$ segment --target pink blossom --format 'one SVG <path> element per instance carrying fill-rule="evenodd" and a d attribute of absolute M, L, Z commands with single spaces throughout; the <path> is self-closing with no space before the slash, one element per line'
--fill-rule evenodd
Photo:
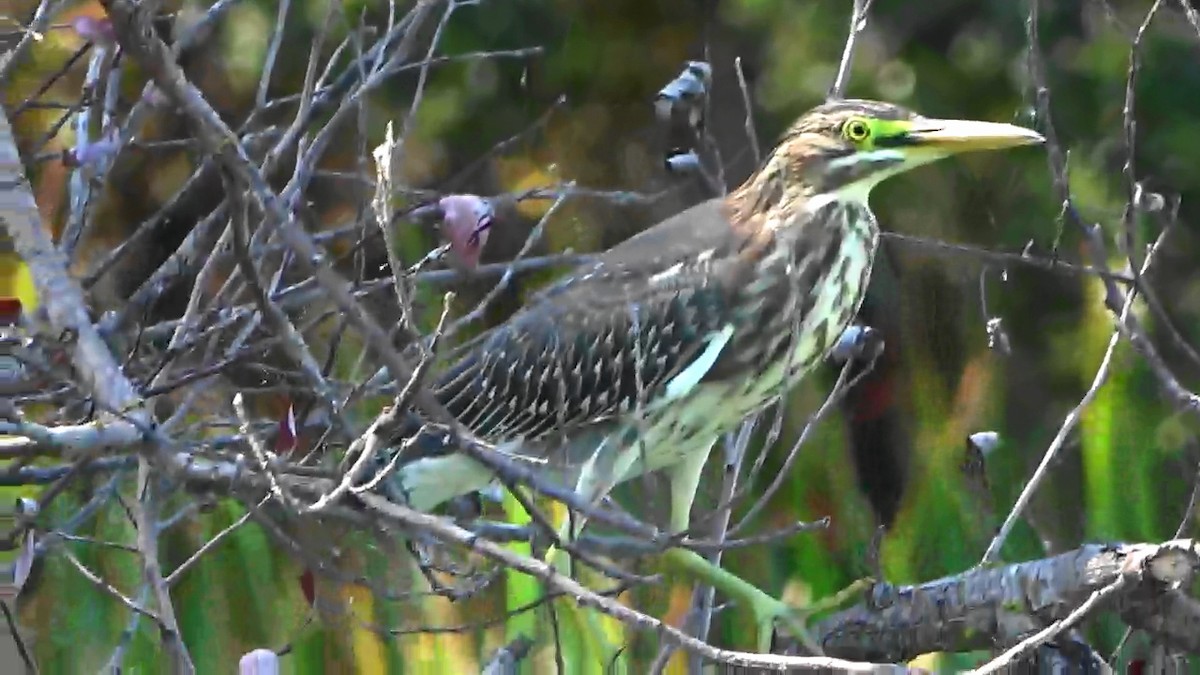
<path fill-rule="evenodd" d="M 277 675 L 280 671 L 278 655 L 271 650 L 259 648 L 243 655 L 239 661 L 239 675 Z"/>
<path fill-rule="evenodd" d="M 90 42 L 103 46 L 113 46 L 116 41 L 115 34 L 111 20 L 107 18 L 99 18 L 87 15 L 81 15 L 73 18 L 69 23 L 79 36 Z"/>
<path fill-rule="evenodd" d="M 469 194 L 459 194 L 445 196 L 438 202 L 442 213 L 441 234 L 449 244 L 452 260 L 456 265 L 472 271 L 478 266 L 481 254 L 487 240 L 494 216 L 494 210 L 488 201 L 478 196 Z"/>
<path fill-rule="evenodd" d="M 85 138 L 76 148 L 66 150 L 63 154 L 63 163 L 69 167 L 92 166 L 100 165 L 114 156 L 120 148 L 115 130 L 108 133 L 103 137 L 94 142 L 87 142 Z"/>
<path fill-rule="evenodd" d="M 161 107 L 170 104 L 170 99 L 167 94 L 151 82 L 147 82 L 143 92 L 143 98 L 149 105 Z"/>

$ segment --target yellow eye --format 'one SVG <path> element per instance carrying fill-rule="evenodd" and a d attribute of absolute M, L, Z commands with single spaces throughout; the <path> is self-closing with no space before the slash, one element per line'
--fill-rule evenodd
<path fill-rule="evenodd" d="M 843 135 L 849 140 L 853 142 L 860 143 L 866 140 L 870 135 L 870 127 L 867 121 L 860 118 L 854 118 L 846 122 L 843 127 Z"/>

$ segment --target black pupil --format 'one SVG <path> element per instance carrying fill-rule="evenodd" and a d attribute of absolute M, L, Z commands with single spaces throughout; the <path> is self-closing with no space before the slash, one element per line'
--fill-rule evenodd
<path fill-rule="evenodd" d="M 862 138 L 866 136 L 867 132 L 865 126 L 859 122 L 855 122 L 857 123 L 852 123 L 850 131 L 852 136 L 858 138 Z"/>

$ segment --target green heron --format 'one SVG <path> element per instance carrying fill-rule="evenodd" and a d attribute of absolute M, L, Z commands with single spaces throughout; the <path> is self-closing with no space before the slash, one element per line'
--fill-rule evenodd
<path fill-rule="evenodd" d="M 671 530 L 686 531 L 703 467 L 716 440 L 746 418 L 772 404 L 827 355 L 861 306 L 877 248 L 879 228 L 867 201 L 872 188 L 887 178 L 959 152 L 1042 143 L 1040 134 L 1010 124 L 925 118 L 896 105 L 864 100 L 834 100 L 801 115 L 757 171 L 729 195 L 698 204 L 617 245 L 542 292 L 506 322 L 494 328 L 435 381 L 435 395 L 469 430 L 513 458 L 527 461 L 549 479 L 561 481 L 595 504 L 617 483 L 660 469 L 668 477 Z M 489 486 L 495 474 L 426 431 L 427 438 L 397 467 L 388 492 L 422 511 Z M 793 618 L 787 606 L 692 551 L 674 548 L 664 554 L 672 566 L 750 606 L 758 623 L 762 648 L 775 621 Z"/>

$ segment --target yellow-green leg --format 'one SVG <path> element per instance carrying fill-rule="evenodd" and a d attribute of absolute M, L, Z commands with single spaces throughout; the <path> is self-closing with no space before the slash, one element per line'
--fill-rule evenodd
<path fill-rule="evenodd" d="M 810 651 L 820 655 L 821 650 L 804 625 L 804 619 L 809 616 L 845 605 L 869 589 L 874 582 L 869 579 L 860 579 L 833 596 L 804 607 L 793 607 L 771 596 L 750 583 L 712 563 L 693 551 L 676 548 L 664 553 L 664 563 L 672 570 L 686 575 L 695 581 L 712 586 L 727 597 L 736 601 L 738 605 L 749 609 L 754 617 L 757 633 L 757 647 L 759 652 L 768 652 L 774 628 L 778 625 L 803 642 Z"/>
<path fill-rule="evenodd" d="M 860 593 L 864 586 L 858 582 L 829 601 L 805 608 L 793 608 L 691 550 L 673 548 L 663 553 L 664 562 L 669 569 L 686 576 L 695 582 L 711 586 L 741 606 L 749 609 L 754 617 L 757 631 L 757 647 L 760 652 L 768 651 L 775 626 L 780 626 L 804 642 L 807 648 L 816 653 L 820 651 L 805 629 L 802 617 L 843 603 L 848 595 Z M 635 445 L 617 448 L 601 446 L 584 466 L 576 483 L 576 493 L 595 506 L 641 457 L 640 448 Z M 667 475 L 670 487 L 670 528 L 675 533 L 686 531 L 690 524 L 690 512 L 704 467 L 711 450 L 711 445 L 705 451 L 692 454 L 668 470 Z M 551 546 L 544 559 L 561 573 L 570 574 L 570 556 L 556 546 Z M 561 525 L 558 533 L 560 541 L 571 541 L 582 529 L 587 516 L 579 514 L 574 522 L 569 518 Z"/>
<path fill-rule="evenodd" d="M 790 607 L 737 576 L 723 569 L 691 550 L 675 548 L 664 553 L 664 562 L 668 568 L 675 572 L 684 574 L 696 582 L 712 586 L 725 596 L 736 601 L 738 605 L 749 609 L 754 617 L 756 630 L 756 644 L 759 652 L 769 652 L 771 638 L 776 622 L 783 623 L 792 633 L 803 634 L 803 626 Z"/>
<path fill-rule="evenodd" d="M 690 527 L 690 513 L 703 471 L 715 441 L 705 449 L 686 457 L 668 470 L 667 476 L 670 488 L 670 520 L 669 525 L 673 534 L 684 532 Z"/>
<path fill-rule="evenodd" d="M 695 582 L 713 587 L 751 610 L 755 618 L 759 651 L 767 651 L 775 622 L 791 617 L 791 610 L 784 604 L 693 551 L 675 548 L 664 553 L 664 562 L 673 570 L 684 574 Z M 711 444 L 707 450 L 687 457 L 669 470 L 668 474 L 671 502 L 670 525 L 672 533 L 685 532 L 690 526 L 690 513 L 704 468 L 711 450 Z"/>
<path fill-rule="evenodd" d="M 595 507 L 627 473 L 641 457 L 642 448 L 635 443 L 617 446 L 609 445 L 628 434 L 613 434 L 606 437 L 582 468 L 575 487 L 575 493 L 583 498 L 589 506 Z M 564 542 L 571 541 L 582 531 L 587 519 L 586 514 L 570 514 L 559 527 L 558 540 Z M 546 552 L 545 560 L 560 572 L 570 574 L 570 556 L 565 554 L 554 544 Z"/>
<path fill-rule="evenodd" d="M 583 467 L 576 482 L 575 492 L 584 499 L 589 506 L 596 506 L 625 475 L 641 457 L 639 447 L 615 447 L 608 445 L 615 436 L 609 437 L 600 445 Z M 561 598 L 553 602 L 581 633 L 603 641 L 603 632 L 595 622 L 596 616 L 569 598 Z M 544 560 L 560 574 L 573 576 L 571 555 L 553 543 L 546 552 Z M 587 516 L 581 513 L 568 515 L 557 531 L 558 541 L 565 542 L 573 541 L 586 524 Z M 620 652 L 618 646 L 605 644 L 598 646 L 607 652 L 602 662 L 617 665 L 616 657 Z"/>
<path fill-rule="evenodd" d="M 693 551 L 674 547 L 663 554 L 664 562 L 669 569 L 687 576 L 696 583 L 710 586 L 752 612 L 757 630 L 756 643 L 759 652 L 768 652 L 775 627 L 779 625 L 805 644 L 807 648 L 815 653 L 820 653 L 820 649 L 808 633 L 803 622 L 804 617 L 844 604 L 847 600 L 869 588 L 870 580 L 857 582 L 832 598 L 804 608 L 793 608 Z M 711 444 L 707 450 L 688 457 L 669 470 L 671 501 L 670 525 L 673 533 L 685 532 L 690 526 L 690 512 L 704 467 L 712 448 Z"/>

